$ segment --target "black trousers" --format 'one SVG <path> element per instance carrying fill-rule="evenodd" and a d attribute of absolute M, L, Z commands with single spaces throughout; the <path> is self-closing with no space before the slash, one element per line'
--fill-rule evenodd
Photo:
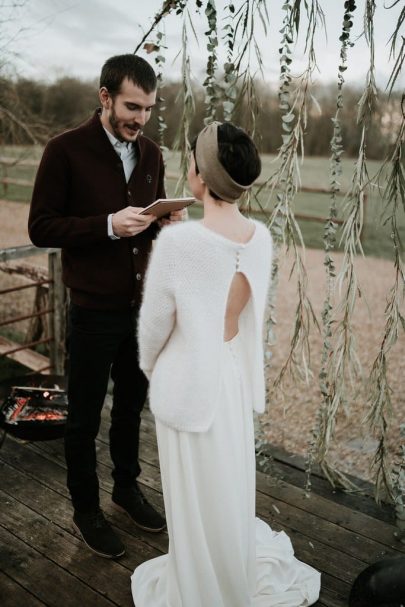
<path fill-rule="evenodd" d="M 68 388 L 69 409 L 65 437 L 65 453 L 68 471 L 67 482 L 75 510 L 86 512 L 99 507 L 99 486 L 96 468 L 96 453 L 95 440 L 99 430 L 102 409 L 107 390 L 110 373 L 114 384 L 109 439 L 113 470 L 112 475 L 116 486 L 125 487 L 131 486 L 140 472 L 140 466 L 138 461 L 140 416 L 147 395 L 148 381 L 139 367 L 136 334 L 136 320 L 138 310 L 102 311 L 88 309 L 72 304 L 70 310 L 68 344 L 69 351 Z"/>

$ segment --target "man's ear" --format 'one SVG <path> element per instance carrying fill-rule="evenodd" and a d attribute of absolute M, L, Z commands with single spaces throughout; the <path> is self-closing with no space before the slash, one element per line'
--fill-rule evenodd
<path fill-rule="evenodd" d="M 99 97 L 101 104 L 104 109 L 109 109 L 110 107 L 111 98 L 109 93 L 106 87 L 101 87 L 99 91 Z"/>

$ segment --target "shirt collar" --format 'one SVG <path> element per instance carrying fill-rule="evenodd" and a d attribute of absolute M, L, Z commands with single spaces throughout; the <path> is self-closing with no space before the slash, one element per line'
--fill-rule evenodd
<path fill-rule="evenodd" d="M 129 152 L 132 148 L 132 143 L 130 142 L 122 142 L 120 141 L 102 125 L 105 132 L 110 142 L 114 148 L 114 149 L 119 150 L 125 148 Z"/>

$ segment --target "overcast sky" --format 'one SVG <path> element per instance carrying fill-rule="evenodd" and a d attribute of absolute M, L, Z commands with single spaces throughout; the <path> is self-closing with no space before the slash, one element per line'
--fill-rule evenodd
<path fill-rule="evenodd" d="M 43 80 L 51 81 L 62 75 L 71 75 L 86 79 L 97 78 L 103 61 L 111 55 L 133 51 L 143 34 L 149 27 L 155 14 L 161 8 L 162 0 L 20 0 L 21 7 L 13 10 L 12 18 L 3 25 L 2 44 L 7 43 L 8 50 L 19 55 L 10 57 L 19 74 Z M 317 55 L 320 71 L 315 78 L 322 82 L 336 81 L 337 69 L 339 62 L 339 42 L 344 0 L 321 0 L 320 4 L 324 10 L 327 24 L 327 40 L 324 34 L 317 36 Z M 389 62 L 389 50 L 388 41 L 394 29 L 398 15 L 405 1 L 401 0 L 394 9 L 388 10 L 383 6 L 393 4 L 395 0 L 377 0 L 375 27 L 377 84 L 384 89 L 394 62 Z M 255 33 L 263 55 L 266 80 L 277 82 L 279 73 L 278 50 L 283 12 L 281 0 L 268 0 L 270 27 L 266 36 L 259 19 L 255 28 Z M 168 47 L 167 56 L 167 75 L 174 79 L 180 77 L 180 58 L 175 59 L 181 47 L 181 21 L 172 14 L 164 20 Z M 368 61 L 368 49 L 362 36 L 349 52 L 349 68 L 345 74 L 346 80 L 362 85 L 365 80 Z M 190 32 L 190 53 L 194 79 L 202 81 L 206 58 L 205 43 L 198 44 Z M 361 34 L 364 5 L 365 0 L 356 0 L 358 8 L 355 12 L 354 39 Z M 304 65 L 301 57 L 302 41 L 297 46 L 293 70 L 297 75 Z M 193 19 L 198 35 L 205 30 L 205 15 L 201 14 Z M 3 21 L 11 1 L 0 0 Z M 220 18 L 226 0 L 217 0 L 216 4 Z M 397 86 L 403 88 L 405 81 L 403 75 Z M 195 7 L 195 0 L 189 0 L 190 6 Z"/>

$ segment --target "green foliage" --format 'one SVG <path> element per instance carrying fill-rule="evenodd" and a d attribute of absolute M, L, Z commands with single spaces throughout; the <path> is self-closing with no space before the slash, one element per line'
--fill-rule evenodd
<path fill-rule="evenodd" d="M 338 226 L 336 222 L 338 212 L 337 205 L 342 173 L 342 166 L 341 157 L 343 153 L 342 136 L 340 117 L 343 106 L 343 95 L 344 73 L 347 67 L 347 49 L 354 44 L 350 40 L 350 33 L 353 23 L 353 13 L 356 8 L 355 2 L 351 0 L 345 3 L 341 37 L 339 38 L 341 42 L 335 115 L 332 119 L 333 125 L 333 133 L 331 141 L 330 176 L 331 197 L 330 202 L 329 215 L 324 228 L 324 244 L 325 254 L 324 263 L 326 274 L 326 293 L 322 312 L 323 344 L 319 381 L 321 400 L 316 416 L 312 442 L 310 447 L 307 465 L 307 490 L 310 490 L 310 476 L 313 463 L 317 461 L 325 471 L 333 484 L 343 479 L 338 474 L 335 466 L 328 461 L 328 453 L 336 422 L 336 418 L 340 405 L 344 404 L 345 394 L 345 357 L 340 355 L 334 357 L 333 324 L 334 300 L 336 269 L 332 253 L 336 246 L 336 238 Z M 347 487 L 347 482 L 342 483 Z"/>
<path fill-rule="evenodd" d="M 388 421 L 392 411 L 391 395 L 392 393 L 387 374 L 389 352 L 394 347 L 398 340 L 400 332 L 405 330 L 405 321 L 403 309 L 405 298 L 405 268 L 402 256 L 402 247 L 401 238 L 398 226 L 398 213 L 405 210 L 405 171 L 403 163 L 403 157 L 405 145 L 405 94 L 402 100 L 402 110 L 403 118 L 391 157 L 382 167 L 377 177 L 377 181 L 385 178 L 385 186 L 383 190 L 384 209 L 382 215 L 382 222 L 389 225 L 393 247 L 395 274 L 395 280 L 389 294 L 385 312 L 385 330 L 379 351 L 373 365 L 370 377 L 370 394 L 368 403 L 369 409 L 366 419 L 372 432 L 378 436 L 379 444 L 374 460 L 374 465 L 376 473 L 376 499 L 380 500 L 384 491 L 397 504 L 405 498 L 404 488 L 400 477 L 402 473 L 398 472 L 396 477 L 390 474 L 391 462 L 385 446 Z"/>
<path fill-rule="evenodd" d="M 190 140 L 190 126 L 191 118 L 194 112 L 194 98 L 191 84 L 190 67 L 190 59 L 187 46 L 188 40 L 186 13 L 183 13 L 182 43 L 182 88 L 176 101 L 180 103 L 182 108 L 182 114 L 180 120 L 180 124 L 174 146 L 175 149 L 180 150 L 181 158 L 181 176 L 176 187 L 176 194 L 185 194 L 189 158 L 191 149 Z"/>
<path fill-rule="evenodd" d="M 208 0 L 206 5 L 205 12 L 208 24 L 208 28 L 204 35 L 207 37 L 207 46 L 208 56 L 206 70 L 206 77 L 203 83 L 206 95 L 205 99 L 206 107 L 206 116 L 204 120 L 205 124 L 209 124 L 216 119 L 217 109 L 221 94 L 219 86 L 216 79 L 218 38 L 217 35 L 217 13 L 214 0 Z"/>

